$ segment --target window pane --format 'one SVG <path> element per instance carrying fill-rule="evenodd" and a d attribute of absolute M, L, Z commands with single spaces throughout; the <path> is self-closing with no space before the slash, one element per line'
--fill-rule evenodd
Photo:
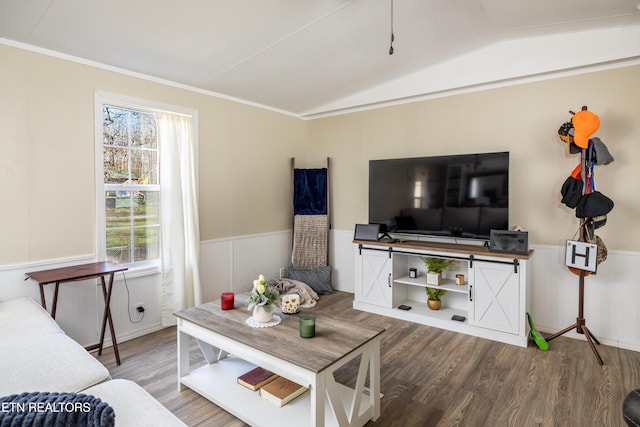
<path fill-rule="evenodd" d="M 111 229 L 106 231 L 106 256 L 107 260 L 122 263 L 127 263 L 131 262 L 131 237 L 130 228 L 125 228 L 121 229 Z"/>
<path fill-rule="evenodd" d="M 156 123 L 154 114 L 143 113 L 135 111 L 131 111 L 131 133 L 132 137 L 131 144 L 133 147 L 144 148 L 148 148 L 157 149 Z"/>
<path fill-rule="evenodd" d="M 133 195 L 135 225 L 159 225 L 160 221 L 159 214 L 159 191 L 135 191 Z"/>
<path fill-rule="evenodd" d="M 106 211 L 105 220 L 107 229 L 125 227 L 153 225 L 159 225 L 159 191 L 135 191 L 119 190 L 105 192 L 105 201 Z"/>
<path fill-rule="evenodd" d="M 127 111 L 111 107 L 105 107 L 103 109 L 103 144 L 108 145 L 129 146 L 128 117 Z"/>
<path fill-rule="evenodd" d="M 103 154 L 104 182 L 109 184 L 129 182 L 129 150 L 125 148 L 104 147 Z"/>
<path fill-rule="evenodd" d="M 134 261 L 141 261 L 159 258 L 159 226 L 152 226 L 149 227 L 134 228 L 135 249 L 134 254 Z"/>
<path fill-rule="evenodd" d="M 105 224 L 107 230 L 120 227 L 130 227 L 132 224 L 132 212 L 131 208 L 132 202 L 131 192 L 127 191 L 107 191 L 105 194 L 105 204 L 106 208 L 105 213 Z"/>
<path fill-rule="evenodd" d="M 147 150 L 131 149 L 131 168 L 132 182 L 143 184 L 158 184 L 158 166 L 157 164 L 158 158 L 156 150 Z"/>

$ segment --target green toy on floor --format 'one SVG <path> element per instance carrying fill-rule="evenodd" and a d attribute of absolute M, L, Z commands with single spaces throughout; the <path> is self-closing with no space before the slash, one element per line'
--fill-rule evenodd
<path fill-rule="evenodd" d="M 531 314 L 527 311 L 527 316 L 528 322 L 530 326 L 530 335 L 539 348 L 544 351 L 548 350 L 549 346 L 545 339 L 540 334 L 535 328 L 532 318 Z"/>

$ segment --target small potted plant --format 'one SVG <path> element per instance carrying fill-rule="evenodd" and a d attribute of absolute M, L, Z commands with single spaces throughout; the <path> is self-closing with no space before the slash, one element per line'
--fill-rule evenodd
<path fill-rule="evenodd" d="M 439 285 L 442 277 L 442 273 L 454 262 L 454 260 L 442 258 L 432 257 L 421 257 L 427 268 L 427 284 L 432 285 Z"/>
<path fill-rule="evenodd" d="M 426 287 L 425 289 L 428 297 L 427 302 L 427 306 L 432 310 L 439 310 L 441 307 L 441 297 L 445 295 L 448 292 L 445 290 L 440 288 Z"/>
<path fill-rule="evenodd" d="M 253 281 L 253 288 L 250 293 L 250 295 L 245 302 L 248 306 L 248 310 L 253 310 L 253 316 L 254 320 L 260 323 L 265 323 L 270 322 L 273 318 L 273 307 L 277 305 L 280 297 L 279 292 L 267 282 L 264 276 L 260 274 L 258 279 Z"/>

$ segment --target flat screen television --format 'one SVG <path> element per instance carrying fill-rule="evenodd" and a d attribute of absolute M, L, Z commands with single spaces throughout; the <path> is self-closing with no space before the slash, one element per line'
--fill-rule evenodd
<path fill-rule="evenodd" d="M 509 202 L 509 152 L 484 153 L 395 159 L 373 160 L 369 161 L 369 224 L 381 224 L 381 230 L 395 233 L 489 240 L 491 229 L 508 230 Z"/>

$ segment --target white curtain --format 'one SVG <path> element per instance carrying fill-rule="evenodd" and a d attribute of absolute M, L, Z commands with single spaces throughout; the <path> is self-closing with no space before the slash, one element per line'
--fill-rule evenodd
<path fill-rule="evenodd" d="M 202 295 L 199 276 L 199 225 L 196 178 L 195 142 L 193 135 L 193 126 L 191 117 L 177 114 L 165 113 L 156 113 L 158 125 L 158 137 L 160 156 L 160 180 L 161 252 L 161 264 L 162 278 L 161 289 L 162 323 L 166 326 L 177 324 L 172 312 L 201 303 Z"/>

